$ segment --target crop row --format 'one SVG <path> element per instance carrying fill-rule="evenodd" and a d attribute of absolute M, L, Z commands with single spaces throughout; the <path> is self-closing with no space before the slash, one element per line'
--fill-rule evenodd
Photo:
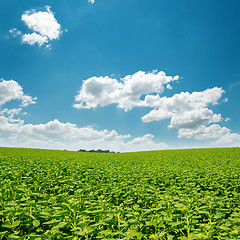
<path fill-rule="evenodd" d="M 112 153 L 104 154 L 22 149 L 14 149 L 0 148 L 0 239 L 134 239 L 240 239 L 240 148 L 224 149 L 181 150 L 134 153 Z"/>

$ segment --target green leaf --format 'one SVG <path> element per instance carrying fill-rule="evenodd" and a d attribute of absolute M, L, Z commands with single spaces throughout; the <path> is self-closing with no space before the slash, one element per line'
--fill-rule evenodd
<path fill-rule="evenodd" d="M 58 223 L 60 220 L 53 219 L 49 221 L 43 223 L 43 225 L 52 225 Z"/>
<path fill-rule="evenodd" d="M 7 234 L 9 232 L 7 231 L 3 231 L 5 232 L 0 232 L 0 236 L 3 236 Z"/>
<path fill-rule="evenodd" d="M 12 228 L 12 224 L 9 222 L 4 222 L 6 223 L 2 224 L 2 227 L 5 228 Z"/>
<path fill-rule="evenodd" d="M 126 234 L 127 238 L 137 237 L 138 238 L 142 236 L 143 234 L 140 232 L 135 231 L 137 230 L 131 230 L 131 229 L 127 231 Z"/>
<path fill-rule="evenodd" d="M 40 225 L 40 221 L 38 220 L 33 220 L 33 225 L 34 227 L 38 227 Z"/>
<path fill-rule="evenodd" d="M 51 216 L 51 213 L 44 211 L 40 212 L 39 211 L 39 215 L 47 216 Z"/>
<path fill-rule="evenodd" d="M 8 239 L 20 239 L 22 238 L 16 235 L 12 234 L 8 236 Z"/>
<path fill-rule="evenodd" d="M 68 224 L 67 222 L 60 222 L 57 226 L 57 227 L 62 228 L 66 227 Z"/>
<path fill-rule="evenodd" d="M 175 223 L 171 224 L 172 228 L 176 229 L 177 228 L 181 228 L 184 224 L 184 222 L 173 222 Z"/>
<path fill-rule="evenodd" d="M 12 228 L 19 226 L 19 225 L 21 221 L 19 220 L 15 221 L 12 223 Z"/>

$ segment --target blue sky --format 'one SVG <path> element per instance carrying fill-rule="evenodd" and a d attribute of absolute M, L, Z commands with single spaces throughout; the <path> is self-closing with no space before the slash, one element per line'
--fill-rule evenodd
<path fill-rule="evenodd" d="M 176 0 L 172 1 L 148 0 L 98 0 L 91 2 L 84 0 L 21 0 L 15 1 L 1 0 L 0 5 L 0 132 L 0 146 L 32 147 L 76 150 L 80 148 L 93 149 L 100 148 L 118 151 L 133 151 L 178 148 L 236 146 L 240 146 L 240 133 L 239 129 L 240 115 L 239 109 L 240 73 L 240 17 L 239 12 L 240 2 L 236 0 L 229 1 L 217 0 L 204 1 Z"/>

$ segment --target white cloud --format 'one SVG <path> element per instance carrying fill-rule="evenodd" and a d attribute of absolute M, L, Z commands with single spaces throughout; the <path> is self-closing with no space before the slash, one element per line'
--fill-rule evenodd
<path fill-rule="evenodd" d="M 220 115 L 213 114 L 212 110 L 206 108 L 209 104 L 216 105 L 224 92 L 221 88 L 211 88 L 213 89 L 208 89 L 202 92 L 195 92 L 191 93 L 187 92 L 181 92 L 180 94 L 176 94 L 171 97 L 163 97 L 161 99 L 158 95 L 154 96 L 148 95 L 145 98 L 146 105 L 150 106 L 148 107 L 158 108 L 151 111 L 146 115 L 142 117 L 143 122 L 157 121 L 169 118 L 172 118 L 172 122 L 171 127 L 182 124 L 194 124 L 195 121 L 205 121 L 209 123 L 214 122 L 222 119 Z"/>
<path fill-rule="evenodd" d="M 170 111 L 164 110 L 166 109 L 159 108 L 158 110 L 155 109 L 151 111 L 146 115 L 142 117 L 142 121 L 145 122 L 159 121 L 170 118 L 174 116 L 174 115 L 175 114 Z"/>
<path fill-rule="evenodd" d="M 16 81 L 12 80 L 7 80 L 1 79 L 0 82 L 0 106 L 4 104 L 13 100 L 17 100 L 21 101 L 21 106 L 25 107 L 29 105 L 29 104 L 33 104 L 36 103 L 36 98 L 34 98 L 28 95 L 25 95 L 22 88 Z"/>
<path fill-rule="evenodd" d="M 224 135 L 219 139 L 215 142 L 216 146 L 221 147 L 240 147 L 240 135 L 236 133 L 229 133 L 225 135 Z"/>
<path fill-rule="evenodd" d="M 17 108 L 9 109 L 5 108 L 2 110 L 0 110 L 0 116 L 7 116 L 8 120 L 10 123 L 14 122 L 18 122 L 22 121 L 20 119 L 16 119 L 14 118 L 16 114 L 17 115 L 20 114 L 22 110 L 22 108 L 19 108 L 15 109 Z"/>
<path fill-rule="evenodd" d="M 231 129 L 215 124 L 223 120 L 221 114 L 215 114 L 208 106 L 218 104 L 224 92 L 221 88 L 216 88 L 208 89 L 202 92 L 184 92 L 176 94 L 171 97 L 160 97 L 160 95 L 168 83 L 168 82 L 177 80 L 178 77 L 168 77 L 162 72 L 155 71 L 150 73 L 140 72 L 124 78 L 119 82 L 115 79 L 106 77 L 92 78 L 85 81 L 80 92 L 85 94 L 84 107 L 93 108 L 99 105 L 104 106 L 109 104 L 116 103 L 118 107 L 128 110 L 134 107 L 150 107 L 155 108 L 141 119 L 146 122 L 155 121 L 160 121 L 164 119 L 170 119 L 170 123 L 169 127 L 178 129 L 178 138 L 213 139 L 217 139 L 216 146 L 235 146 L 239 145 L 240 134 L 231 133 Z M 10 109 L 6 108 L 0 109 L 0 144 L 4 146 L 35 147 L 76 150 L 81 148 L 90 149 L 108 149 L 116 151 L 135 151 L 169 149 L 170 147 L 161 142 L 155 142 L 153 134 L 147 134 L 141 137 L 132 138 L 130 134 L 124 135 L 120 135 L 114 130 L 105 130 L 99 131 L 90 126 L 86 127 L 79 127 L 75 124 L 67 122 L 63 123 L 56 119 L 42 124 L 26 124 L 19 118 L 15 120 L 15 115 L 21 115 L 22 107 Z M 2 79 L 0 82 L 0 108 L 6 103 L 15 100 L 20 101 L 20 106 L 25 107 L 36 102 L 36 98 L 24 94 L 22 87 L 14 80 L 7 81 Z M 128 105 L 129 100 L 131 104 Z M 158 93 L 154 95 L 150 94 Z"/>
<path fill-rule="evenodd" d="M 50 47 L 49 41 L 56 40 L 54 39 L 59 39 L 61 32 L 62 34 L 61 26 L 57 21 L 52 11 L 51 11 L 49 6 L 45 6 L 46 10 L 44 11 L 36 11 L 35 9 L 28 11 L 25 12 L 21 17 L 21 19 L 31 31 L 33 31 L 34 32 L 24 34 L 20 31 L 19 31 L 15 28 L 14 28 L 8 31 L 15 37 L 18 36 L 21 36 L 22 43 L 32 45 L 37 45 L 40 47 L 44 45 Z"/>
<path fill-rule="evenodd" d="M 73 106 L 78 109 L 85 108 L 94 108 L 98 106 L 105 106 L 111 104 L 117 104 L 118 107 L 123 109 L 126 111 L 130 110 L 134 107 L 139 106 L 147 106 L 146 102 L 140 99 L 144 95 L 152 93 L 162 93 L 165 87 L 164 85 L 168 84 L 170 82 L 178 80 L 179 76 L 171 77 L 173 76 L 167 76 L 164 72 L 160 71 L 160 72 L 157 71 L 147 72 L 140 71 L 132 75 L 129 75 L 123 78 L 119 81 L 116 79 L 108 77 L 93 77 L 83 81 L 83 85 L 75 99 L 77 103 Z"/>
<path fill-rule="evenodd" d="M 61 32 L 61 26 L 57 21 L 54 16 L 53 12 L 51 11 L 49 6 L 46 6 L 46 11 L 38 11 L 38 12 L 35 10 L 27 11 L 23 14 L 21 18 L 23 22 L 27 25 L 29 29 L 33 30 L 34 32 L 38 33 L 42 36 L 46 36 L 46 37 L 51 40 L 60 38 L 59 37 Z"/>
<path fill-rule="evenodd" d="M 176 128 L 179 134 L 178 138 L 192 138 L 201 139 L 218 138 L 229 132 L 230 130 L 215 124 L 223 120 L 222 116 L 213 112 L 209 107 L 218 104 L 224 92 L 222 88 L 215 87 L 213 88 L 198 92 L 182 92 L 171 97 L 159 97 L 165 88 L 172 89 L 170 83 L 179 80 L 179 76 L 168 76 L 162 71 L 158 72 L 157 70 L 148 73 L 141 71 L 123 78 L 119 81 L 116 79 L 108 77 L 93 77 L 83 81 L 83 85 L 75 99 L 77 103 L 73 106 L 76 108 L 95 108 L 98 106 L 105 106 L 111 104 L 117 104 L 117 108 L 122 108 L 126 111 L 130 110 L 134 107 L 149 107 L 154 108 L 149 113 L 142 117 L 142 121 L 145 122 L 160 121 L 166 119 L 170 119 L 169 128 Z"/>
<path fill-rule="evenodd" d="M 199 92 L 195 92 L 191 93 L 187 92 L 181 92 L 180 94 L 176 94 L 171 97 L 164 97 L 160 98 L 159 95 L 146 95 L 145 98 L 145 105 L 150 107 L 157 108 L 162 108 L 172 112 L 177 111 L 184 111 L 198 109 L 207 107 L 209 104 L 216 105 L 224 92 L 225 91 L 221 88 L 215 87 L 214 88 L 203 90 L 205 91 Z"/>
<path fill-rule="evenodd" d="M 167 89 L 170 89 L 171 91 L 172 87 L 170 84 L 169 84 L 167 84 Z"/>
<path fill-rule="evenodd" d="M 10 33 L 14 36 L 12 37 L 16 37 L 22 35 L 21 31 L 19 31 L 15 28 L 11 29 L 10 28 L 9 33 Z"/>
<path fill-rule="evenodd" d="M 152 141 L 153 135 L 148 134 L 143 137 L 133 139 L 132 141 L 127 141 L 125 140 L 131 138 L 130 134 L 126 135 L 119 135 L 115 130 L 109 131 L 108 130 L 98 131 L 90 127 L 79 128 L 75 124 L 69 123 L 62 123 L 56 119 L 45 124 L 26 124 L 22 121 L 18 122 L 10 122 L 8 118 L 0 115 L 0 135 L 5 141 L 5 145 L 9 146 L 28 147 L 38 147 L 58 149 L 62 149 L 77 150 L 81 148 L 90 149 L 108 149 L 116 151 L 132 151 L 166 149 L 167 145 L 163 143 L 156 143 Z"/>
<path fill-rule="evenodd" d="M 31 124 L 24 124 L 23 120 L 19 123 L 12 124 L 6 117 L 2 116 L 0 118 L 0 133 L 6 135 L 20 139 L 25 138 L 29 139 L 56 140 L 66 140 L 64 139 L 73 140 L 81 140 L 86 139 L 84 140 L 92 139 L 90 140 L 111 136 L 112 140 L 121 137 L 116 134 L 113 136 L 112 132 L 106 131 L 107 130 L 102 131 L 98 131 L 88 127 L 84 128 L 78 128 L 75 124 L 67 123 L 62 123 L 56 119 L 45 124 L 39 124 L 35 125 Z"/>
<path fill-rule="evenodd" d="M 21 107 L 9 109 L 10 108 L 2 108 L 5 103 L 15 100 L 20 101 L 20 105 L 24 107 L 34 103 L 36 99 L 24 94 L 22 87 L 14 80 L 7 81 L 2 79 L 0 83 L 0 142 L 1 146 L 6 146 L 29 147 L 61 149 L 77 150 L 81 148 L 90 149 L 95 149 L 99 148 L 104 149 L 108 149 L 116 151 L 126 151 L 151 150 L 154 146 L 154 149 L 162 149 L 167 147 L 167 145 L 162 143 L 155 143 L 152 141 L 153 135 L 148 134 L 141 138 L 132 139 L 131 134 L 121 135 L 114 130 L 110 131 L 106 130 L 99 131 L 90 126 L 86 127 L 79 127 L 75 124 L 67 122 L 68 123 L 63 123 L 56 119 L 42 124 L 26 124 L 20 118 L 16 119 L 14 116 L 24 114 Z"/>
<path fill-rule="evenodd" d="M 174 114 L 171 119 L 171 124 L 168 126 L 171 128 L 183 129 L 182 128 L 194 129 L 198 128 L 200 126 L 205 126 L 211 124 L 209 123 L 213 123 L 220 122 L 222 119 L 221 114 L 213 114 L 213 111 L 208 109 L 209 108 L 202 108 L 194 110 L 179 112 Z"/>
<path fill-rule="evenodd" d="M 156 150 L 163 149 L 167 149 L 170 147 L 167 144 L 163 143 L 157 143 L 153 141 L 154 136 L 151 134 L 147 134 L 142 137 L 139 137 L 135 138 L 131 141 L 128 144 L 129 149 L 134 149 L 134 151 L 143 151 Z"/>
<path fill-rule="evenodd" d="M 179 131 L 179 138 L 186 138 L 205 139 L 209 139 L 220 138 L 227 134 L 230 134 L 230 129 L 226 128 L 227 127 L 222 127 L 216 124 L 213 124 L 208 127 L 204 126 L 206 125 L 198 126 L 199 127 L 194 129 L 190 128 L 181 128 Z"/>
<path fill-rule="evenodd" d="M 88 0 L 89 3 L 94 4 L 95 2 L 95 0 Z"/>
<path fill-rule="evenodd" d="M 118 140 L 127 139 L 131 137 L 131 136 L 130 134 L 124 135 L 123 136 L 119 135 L 118 134 L 115 130 L 112 130 L 112 131 L 108 133 L 108 134 L 104 136 L 104 141 L 111 141 Z M 105 131 L 106 133 L 106 130 Z"/>
<path fill-rule="evenodd" d="M 150 141 L 155 137 L 151 134 L 147 134 L 142 137 L 141 137 L 136 138 L 128 143 L 132 144 L 140 144 L 148 142 L 146 141 Z"/>
<path fill-rule="evenodd" d="M 31 45 L 37 44 L 38 46 L 42 46 L 43 44 L 48 43 L 48 38 L 45 36 L 43 36 L 39 34 L 35 33 L 30 33 L 32 34 L 24 34 L 22 37 L 22 43 L 25 43 Z"/>
<path fill-rule="evenodd" d="M 128 143 L 129 147 L 135 151 L 157 150 L 162 149 L 167 149 L 170 147 L 167 144 L 163 143 L 157 143 L 153 141 L 154 136 L 151 134 L 147 134 L 142 137 L 138 137 L 134 139 Z"/>
<path fill-rule="evenodd" d="M 179 80 L 179 77 L 166 76 L 164 72 L 153 71 L 148 73 L 140 71 L 134 74 L 126 76 L 118 81 L 117 79 L 108 77 L 93 77 L 84 81 L 79 93 L 75 98 L 76 102 L 73 107 L 80 109 L 83 108 L 93 109 L 99 106 L 106 106 L 112 104 L 116 104 L 118 108 L 122 108 L 126 111 L 130 110 L 134 107 L 149 107 L 153 108 L 149 113 L 142 117 L 143 122 L 160 121 L 166 119 L 170 119 L 169 128 L 176 128 L 178 131 L 178 138 L 212 139 L 223 139 L 224 136 L 234 136 L 228 128 L 215 124 L 224 120 L 220 114 L 213 112 L 210 107 L 218 104 L 224 92 L 222 88 L 216 87 L 202 91 L 189 93 L 190 92 L 182 92 L 169 97 L 160 97 L 165 88 L 172 89 L 171 82 Z M 128 143 L 137 145 L 138 141 L 143 142 L 149 142 L 154 145 L 150 135 L 146 135 L 140 138 L 136 138 Z M 221 102 L 227 102 L 226 98 Z M 225 121 L 230 120 L 227 117 Z"/>
<path fill-rule="evenodd" d="M 193 137 L 197 139 L 211 138 L 215 138 L 215 136 L 221 137 L 221 133 L 216 131 L 216 125 L 213 125 L 208 128 L 207 126 L 213 123 L 219 122 L 223 120 L 221 114 L 215 114 L 212 110 L 208 109 L 209 105 L 217 105 L 224 92 L 221 88 L 214 87 L 201 92 L 195 92 L 191 93 L 187 92 L 181 92 L 180 94 L 176 94 L 171 97 L 162 97 L 161 99 L 159 95 L 146 95 L 145 100 L 146 104 L 150 107 L 157 108 L 150 111 L 149 113 L 142 117 L 143 122 L 159 121 L 170 118 L 170 128 L 175 128 L 179 130 L 179 138 L 191 138 Z M 214 133 L 212 132 L 214 129 Z"/>

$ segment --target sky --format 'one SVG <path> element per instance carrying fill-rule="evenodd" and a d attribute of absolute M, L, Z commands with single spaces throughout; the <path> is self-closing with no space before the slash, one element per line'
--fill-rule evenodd
<path fill-rule="evenodd" d="M 200 1 L 184 0 L 66 0 L 0 0 L 0 146 L 74 150 L 83 149 L 107 149 L 120 152 L 188 148 L 219 147 L 240 147 L 240 113 L 239 109 L 240 95 L 240 0 L 204 0 Z"/>

